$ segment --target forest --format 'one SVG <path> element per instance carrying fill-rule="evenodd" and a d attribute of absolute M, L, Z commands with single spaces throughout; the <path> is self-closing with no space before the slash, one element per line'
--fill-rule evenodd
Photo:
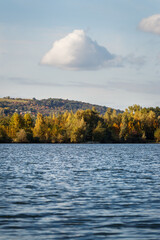
<path fill-rule="evenodd" d="M 31 113 L 31 115 L 35 116 L 39 113 L 43 114 L 44 116 L 48 116 L 53 114 L 65 113 L 67 110 L 75 113 L 77 110 L 81 109 L 83 110 L 92 109 L 92 107 L 95 107 L 99 113 L 103 114 L 107 111 L 107 107 L 83 102 L 65 99 L 52 98 L 44 99 L 39 100 L 35 98 L 31 99 L 13 98 L 9 97 L 0 98 L 0 115 L 7 115 L 12 114 L 16 112 L 23 115 L 26 113 Z M 116 109 L 117 113 L 121 112 L 123 111 L 117 110 Z"/>
<path fill-rule="evenodd" d="M 138 105 L 128 107 L 123 113 L 117 113 L 115 109 L 112 111 L 109 107 L 104 114 L 100 114 L 95 108 L 83 110 L 79 110 L 74 113 L 67 111 L 57 115 L 53 114 L 46 117 L 39 112 L 36 117 L 28 113 L 23 115 L 16 112 L 11 115 L 1 115 L 0 120 L 0 142 L 3 143 L 149 143 L 160 142 L 160 119 L 159 108 L 157 109 L 143 108 Z"/>

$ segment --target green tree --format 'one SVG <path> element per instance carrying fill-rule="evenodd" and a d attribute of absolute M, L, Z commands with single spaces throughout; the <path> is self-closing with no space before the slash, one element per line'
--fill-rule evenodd
<path fill-rule="evenodd" d="M 123 113 L 122 118 L 121 125 L 120 126 L 120 130 L 119 137 L 121 141 L 126 141 L 128 137 L 128 112 L 127 111 Z"/>
<path fill-rule="evenodd" d="M 94 142 L 98 142 L 103 143 L 107 142 L 108 140 L 107 128 L 105 127 L 104 123 L 103 123 L 100 121 L 98 121 L 98 123 L 96 127 L 93 131 L 93 135 L 92 139 Z"/>
<path fill-rule="evenodd" d="M 101 122 L 102 118 L 98 115 L 100 114 L 93 108 L 92 110 L 88 109 L 89 110 L 81 111 L 80 115 L 81 114 L 83 118 L 85 123 L 86 123 L 86 127 L 85 140 L 88 141 L 93 141 L 93 131 L 96 127 L 98 123 L 99 119 Z"/>
<path fill-rule="evenodd" d="M 11 142 L 11 140 L 7 134 L 7 133 L 4 126 L 0 126 L 0 143 L 4 143 Z"/>

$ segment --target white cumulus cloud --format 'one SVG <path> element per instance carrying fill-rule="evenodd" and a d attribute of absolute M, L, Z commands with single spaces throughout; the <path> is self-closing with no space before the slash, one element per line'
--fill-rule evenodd
<path fill-rule="evenodd" d="M 116 56 L 110 53 L 105 47 L 101 46 L 95 41 L 94 41 L 89 37 L 86 35 L 85 31 L 81 30 L 74 30 L 73 32 L 69 34 L 65 37 L 53 43 L 53 47 L 45 54 L 41 61 L 41 64 L 52 65 L 50 66 L 58 67 L 63 69 L 80 70 L 96 70 L 100 68 L 107 67 L 111 66 L 114 61 L 116 58 Z"/>
<path fill-rule="evenodd" d="M 139 25 L 139 27 L 142 31 L 149 32 L 160 35 L 160 14 L 156 14 L 154 15 L 153 15 L 147 18 L 142 19 L 142 20 Z"/>

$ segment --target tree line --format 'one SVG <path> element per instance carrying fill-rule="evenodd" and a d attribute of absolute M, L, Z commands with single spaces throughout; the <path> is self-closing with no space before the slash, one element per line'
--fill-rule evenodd
<path fill-rule="evenodd" d="M 13 115 L 0 117 L 0 143 L 7 143 L 11 142 L 16 143 L 86 143 L 90 142 L 99 143 L 135 143 L 158 142 L 160 141 L 160 115 L 149 109 L 143 108 L 138 105 L 130 106 L 122 113 L 117 114 L 116 110 L 111 111 L 109 107 L 104 115 L 99 114 L 95 108 L 84 110 L 79 110 L 75 113 L 66 111 L 65 113 L 49 116 L 45 116 L 40 113 L 35 117 L 28 113 L 21 115 L 15 112 Z"/>

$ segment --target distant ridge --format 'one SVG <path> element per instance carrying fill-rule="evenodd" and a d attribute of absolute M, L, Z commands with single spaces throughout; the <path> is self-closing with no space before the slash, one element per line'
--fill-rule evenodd
<path fill-rule="evenodd" d="M 13 112 L 17 112 L 20 114 L 24 114 L 28 112 L 32 114 L 33 115 L 37 115 L 38 112 L 42 113 L 42 114 L 47 116 L 48 115 L 54 114 L 63 113 L 66 111 L 72 111 L 75 113 L 77 110 L 82 109 L 82 110 L 91 109 L 95 107 L 97 111 L 101 114 L 103 114 L 107 111 L 108 107 L 79 101 L 57 98 L 51 98 L 39 100 L 35 98 L 31 99 L 14 98 L 8 97 L 3 97 L 5 98 L 0 98 L 0 114 L 7 115 L 15 113 Z M 118 109 L 116 109 L 117 113 L 119 113 L 124 112 Z M 112 107 L 110 111 L 113 111 Z"/>

